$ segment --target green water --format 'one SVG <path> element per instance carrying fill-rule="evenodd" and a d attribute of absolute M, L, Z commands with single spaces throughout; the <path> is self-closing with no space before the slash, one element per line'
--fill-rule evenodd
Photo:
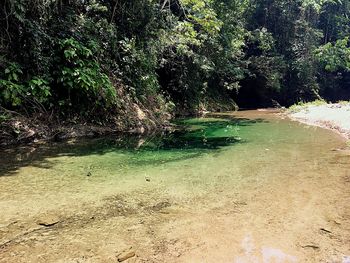
<path fill-rule="evenodd" d="M 196 118 L 175 121 L 179 129 L 173 132 L 157 133 L 147 136 L 120 135 L 112 137 L 84 140 L 67 143 L 56 143 L 37 146 L 24 146 L 2 151 L 0 163 L 0 182 L 4 185 L 13 181 L 22 188 L 34 180 L 36 188 L 44 187 L 48 193 L 59 183 L 75 184 L 81 189 L 83 184 L 106 181 L 117 184 L 118 180 L 143 179 L 148 176 L 159 177 L 173 176 L 170 181 L 176 176 L 191 181 L 191 176 L 213 177 L 226 172 L 231 181 L 242 179 L 247 173 L 246 169 L 258 172 L 261 167 L 270 169 L 270 174 L 283 171 L 290 166 L 290 161 L 310 162 L 315 161 L 319 162 L 328 157 L 332 149 L 344 146 L 339 137 L 328 131 L 316 128 L 311 128 L 267 114 L 255 112 L 252 116 L 223 115 L 205 118 Z M 259 176 L 268 176 L 263 173 Z M 229 174 L 234 170 L 235 174 Z"/>
<path fill-rule="evenodd" d="M 109 168 L 114 169 L 124 169 L 146 166 L 156 166 L 162 164 L 173 162 L 178 162 L 192 158 L 200 158 L 200 156 L 208 154 L 217 154 L 221 151 L 239 144 L 243 144 L 250 140 L 245 134 L 248 134 L 250 127 L 255 126 L 259 127 L 259 123 L 268 123 L 261 119 L 252 120 L 241 118 L 225 118 L 200 118 L 194 119 L 179 120 L 175 122 L 179 129 L 172 132 L 161 133 L 157 133 L 146 136 L 124 135 L 118 135 L 114 137 L 109 137 L 90 140 L 80 140 L 70 144 L 50 144 L 37 147 L 26 147 L 18 148 L 4 152 L 0 170 L 1 175 L 9 175 L 16 172 L 18 168 L 28 165 L 49 169 L 59 166 L 59 162 L 49 160 L 58 157 L 73 157 L 102 156 L 109 161 L 101 163 L 99 158 L 97 163 L 92 160 L 90 164 L 85 164 L 86 169 L 92 173 L 93 169 L 105 169 Z"/>

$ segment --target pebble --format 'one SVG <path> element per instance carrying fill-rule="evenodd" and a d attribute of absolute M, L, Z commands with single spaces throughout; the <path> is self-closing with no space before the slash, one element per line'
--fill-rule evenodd
<path fill-rule="evenodd" d="M 51 215 L 43 215 L 37 222 L 38 225 L 48 226 L 52 226 L 60 222 L 60 220 L 57 216 Z"/>
<path fill-rule="evenodd" d="M 126 252 L 121 253 L 118 257 L 118 262 L 122 262 L 126 260 L 135 256 L 135 254 L 136 256 L 135 251 L 131 250 Z"/>

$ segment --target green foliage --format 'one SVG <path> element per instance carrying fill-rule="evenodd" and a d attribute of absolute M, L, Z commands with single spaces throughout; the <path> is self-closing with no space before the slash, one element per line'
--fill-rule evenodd
<path fill-rule="evenodd" d="M 214 36 L 218 34 L 222 26 L 223 22 L 219 20 L 215 11 L 212 7 L 213 1 L 209 0 L 182 0 L 181 2 L 183 6 L 188 11 L 187 19 L 192 22 L 186 24 L 190 27 L 197 24 L 200 28 L 200 30 L 210 35 Z M 190 34 L 190 37 L 196 37 L 196 32 L 192 29 L 192 34 Z"/>
<path fill-rule="evenodd" d="M 78 94 L 82 94 L 88 99 L 97 99 L 96 103 L 102 104 L 105 103 L 107 107 L 116 103 L 116 92 L 109 78 L 102 70 L 97 61 L 93 56 L 93 50 L 97 48 L 95 42 L 91 41 L 88 48 L 73 38 L 70 38 L 59 41 L 60 49 L 63 54 L 58 62 L 59 66 L 57 72 L 57 79 L 60 84 L 68 90 L 68 95 L 72 91 L 74 91 Z"/>
<path fill-rule="evenodd" d="M 129 86 L 129 90 L 132 95 L 138 98 L 143 101 L 147 100 L 147 96 L 154 96 L 159 89 L 158 79 L 156 74 L 157 60 L 156 53 L 151 52 L 138 47 L 135 39 L 131 39 L 125 38 L 119 42 L 120 46 L 120 52 L 123 57 L 119 65 L 123 71 L 124 75 L 124 79 Z"/>
<path fill-rule="evenodd" d="M 5 68 L 4 72 L 4 76 L 1 80 L 0 78 L 1 98 L 2 100 L 5 105 L 10 104 L 14 106 L 19 106 L 22 102 L 23 95 L 25 94 L 25 89 L 24 85 L 21 84 L 20 78 L 23 73 L 18 64 L 14 63 L 10 63 L 8 67 Z"/>
<path fill-rule="evenodd" d="M 298 0 L 294 1 L 280 0 L 163 0 L 133 0 L 47 1 L 5 0 L 0 9 L 1 16 L 0 23 L 0 102 L 12 109 L 29 112 L 39 109 L 59 110 L 64 116 L 79 115 L 86 117 L 93 115 L 106 119 L 118 113 L 126 101 L 140 103 L 162 112 L 174 109 L 173 105 L 188 112 L 196 111 L 209 101 L 241 99 L 242 94 L 247 94 L 255 106 L 271 106 L 271 99 L 287 105 L 300 101 L 316 100 L 322 95 L 335 100 L 350 99 L 344 95 L 349 94 L 350 65 L 348 37 L 350 33 L 350 0 Z"/>
<path fill-rule="evenodd" d="M 331 72 L 335 72 L 341 70 L 345 70 L 350 71 L 350 54 L 349 39 L 347 36 L 346 38 L 337 40 L 335 44 L 329 43 L 319 47 L 315 52 L 317 57 L 320 62 L 324 67 L 324 69 Z"/>
<path fill-rule="evenodd" d="M 31 95 L 32 96 L 37 99 L 40 103 L 44 103 L 48 101 L 51 95 L 51 89 L 48 81 L 42 78 L 37 77 L 33 77 L 28 83 L 28 88 Z"/>
<path fill-rule="evenodd" d="M 0 124 L 5 121 L 11 118 L 10 117 L 8 114 L 0 113 Z"/>
<path fill-rule="evenodd" d="M 5 105 L 18 106 L 25 103 L 29 101 L 33 101 L 41 103 L 47 102 L 51 94 L 49 84 L 47 80 L 35 76 L 27 82 L 23 82 L 23 72 L 17 63 L 10 63 L 8 67 L 5 68 L 4 74 L 4 78 L 0 80 L 0 87 L 2 91 L 1 95 L 1 99 Z"/>

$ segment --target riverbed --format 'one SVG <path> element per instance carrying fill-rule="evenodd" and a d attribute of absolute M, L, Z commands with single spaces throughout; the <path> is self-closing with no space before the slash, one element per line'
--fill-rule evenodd
<path fill-rule="evenodd" d="M 5 149 L 0 152 L 0 262 L 117 262 L 121 253 L 127 252 L 131 257 L 124 262 L 318 262 L 350 262 L 350 157 L 344 137 L 325 129 L 309 126 L 280 117 L 275 111 L 244 111 L 246 112 L 216 114 L 201 118 L 178 120 L 177 124 L 184 128 L 178 131 L 146 136 L 122 136 L 27 146 Z"/>

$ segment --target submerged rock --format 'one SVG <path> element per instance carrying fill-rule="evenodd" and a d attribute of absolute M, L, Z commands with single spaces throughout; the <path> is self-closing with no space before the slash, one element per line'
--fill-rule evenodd
<path fill-rule="evenodd" d="M 38 219 L 37 224 L 40 225 L 48 227 L 48 226 L 52 226 L 60 222 L 60 220 L 57 216 L 53 215 L 44 215 L 42 216 Z"/>
<path fill-rule="evenodd" d="M 118 254 L 118 262 L 122 262 L 126 260 L 135 256 L 136 255 L 135 252 L 136 251 L 130 250 L 122 252 L 119 256 Z"/>
<path fill-rule="evenodd" d="M 311 243 L 311 244 L 304 245 L 300 246 L 305 249 L 305 248 L 309 248 L 317 250 L 321 248 L 316 244 Z"/>

